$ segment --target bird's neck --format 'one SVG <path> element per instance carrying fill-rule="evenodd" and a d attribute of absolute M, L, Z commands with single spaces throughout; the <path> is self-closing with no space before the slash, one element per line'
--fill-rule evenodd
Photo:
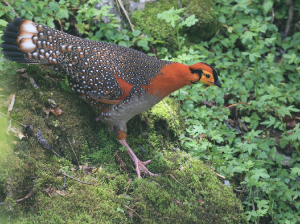
<path fill-rule="evenodd" d="M 196 74 L 192 74 L 189 68 L 189 66 L 179 63 L 171 63 L 162 68 L 161 72 L 156 77 L 149 81 L 151 83 L 143 88 L 149 88 L 149 93 L 153 95 L 160 96 L 158 97 L 163 98 L 173 92 L 187 85 L 190 85 L 195 82 L 199 81 L 199 76 Z"/>

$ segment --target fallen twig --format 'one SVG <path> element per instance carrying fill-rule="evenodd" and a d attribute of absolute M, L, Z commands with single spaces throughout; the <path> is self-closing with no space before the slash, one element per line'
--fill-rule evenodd
<path fill-rule="evenodd" d="M 17 199 L 16 202 L 20 202 L 25 200 L 32 196 L 33 194 L 33 187 L 28 194 L 24 197 L 20 199 Z"/>
<path fill-rule="evenodd" d="M 126 171 L 127 171 L 127 169 L 124 163 L 120 157 L 118 155 L 118 151 L 120 150 L 117 150 L 116 154 L 115 152 L 115 155 L 122 168 Z"/>
<path fill-rule="evenodd" d="M 78 164 L 78 166 L 80 166 L 77 156 L 68 138 L 67 139 L 68 141 L 75 156 Z"/>
<path fill-rule="evenodd" d="M 143 220 L 143 218 L 136 212 L 128 206 L 123 204 L 122 205 L 127 208 L 133 212 L 140 218 Z"/>
<path fill-rule="evenodd" d="M 120 0 L 118 0 L 119 4 L 123 11 L 127 19 L 132 30 L 133 32 L 134 30 L 134 29 L 133 25 L 130 20 L 129 16 L 126 10 L 123 5 L 122 1 Z"/>
<path fill-rule="evenodd" d="M 15 200 L 15 202 L 18 202 L 16 203 L 21 202 L 27 199 L 33 195 L 33 187 L 28 194 L 24 197 L 20 199 Z M 5 202 L 0 202 L 0 205 L 5 205 Z"/>
<path fill-rule="evenodd" d="M 94 184 L 90 183 L 89 183 L 81 181 L 77 179 L 62 172 L 59 174 L 63 174 L 62 175 L 70 178 L 79 182 L 83 184 L 92 185 Z"/>
<path fill-rule="evenodd" d="M 210 168 L 213 173 L 214 173 L 219 177 L 225 179 L 226 177 L 219 174 L 214 171 L 213 168 Z"/>
<path fill-rule="evenodd" d="M 191 192 L 194 196 L 196 196 L 191 190 L 186 187 L 181 183 L 171 174 L 166 174 L 170 176 L 171 176 L 174 180 L 182 186 L 187 190 Z"/>
<path fill-rule="evenodd" d="M 60 158 L 63 158 L 61 156 L 52 149 L 51 150 L 54 154 Z"/>
<path fill-rule="evenodd" d="M 0 114 L 4 116 L 17 123 L 23 126 L 23 127 L 27 126 L 13 119 L 5 114 L 4 115 L 1 111 Z"/>
<path fill-rule="evenodd" d="M 15 95 L 17 94 L 14 94 L 13 93 L 11 102 L 8 108 L 7 115 L 9 118 L 10 116 L 10 112 L 12 111 L 15 101 Z"/>

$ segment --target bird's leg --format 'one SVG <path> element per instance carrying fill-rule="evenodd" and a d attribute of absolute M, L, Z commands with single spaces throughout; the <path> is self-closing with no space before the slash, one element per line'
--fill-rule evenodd
<path fill-rule="evenodd" d="M 151 162 L 151 160 L 150 160 L 143 162 L 138 159 L 138 158 L 131 149 L 126 142 L 126 140 L 118 140 L 122 146 L 125 146 L 127 150 L 127 154 L 128 153 L 132 160 L 135 164 L 137 174 L 138 178 L 142 178 L 141 177 L 140 171 L 142 171 L 152 176 L 155 176 L 159 174 L 154 174 L 149 171 L 145 166 L 147 164 Z"/>

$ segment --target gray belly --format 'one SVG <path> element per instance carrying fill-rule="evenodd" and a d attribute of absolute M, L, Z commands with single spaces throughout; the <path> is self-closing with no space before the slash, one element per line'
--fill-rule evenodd
<path fill-rule="evenodd" d="M 136 115 L 140 113 L 149 109 L 156 104 L 162 99 L 159 97 L 144 93 L 139 99 L 138 95 L 134 95 L 131 97 L 129 102 L 125 103 L 123 101 L 119 104 L 117 108 L 113 108 L 117 105 L 116 104 L 111 106 L 108 112 L 101 117 L 100 120 L 106 124 L 119 127 L 122 131 L 126 132 L 127 130 L 126 124 L 128 120 L 129 120 Z"/>

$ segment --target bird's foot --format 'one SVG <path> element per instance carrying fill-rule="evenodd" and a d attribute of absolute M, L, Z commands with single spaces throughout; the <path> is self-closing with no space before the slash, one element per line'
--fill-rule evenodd
<path fill-rule="evenodd" d="M 137 175 L 140 180 L 141 176 L 141 171 L 148 174 L 152 176 L 156 176 L 159 174 L 155 174 L 149 171 L 145 166 L 147 164 L 151 162 L 151 160 L 150 160 L 143 162 L 138 159 L 138 158 L 131 149 L 126 142 L 126 140 L 118 140 L 122 146 L 125 146 L 127 150 L 127 152 L 131 158 L 132 160 L 135 164 Z"/>

